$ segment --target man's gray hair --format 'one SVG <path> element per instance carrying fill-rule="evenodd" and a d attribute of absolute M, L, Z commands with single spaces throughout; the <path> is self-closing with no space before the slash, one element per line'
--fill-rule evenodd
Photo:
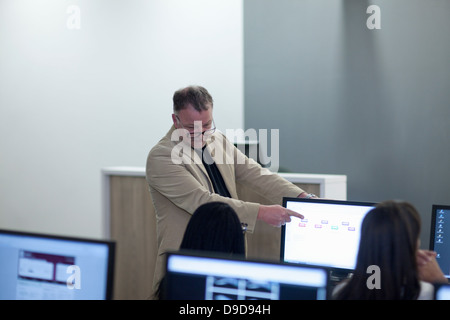
<path fill-rule="evenodd" d="M 174 93 L 173 100 L 173 111 L 175 115 L 181 110 L 186 108 L 190 105 L 200 112 L 208 109 L 213 107 L 213 98 L 205 88 L 201 86 L 190 86 L 178 90 Z"/>

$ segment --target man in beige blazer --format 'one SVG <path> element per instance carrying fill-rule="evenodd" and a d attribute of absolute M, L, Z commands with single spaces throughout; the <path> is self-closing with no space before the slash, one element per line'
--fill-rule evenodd
<path fill-rule="evenodd" d="M 178 250 L 190 217 L 201 204 L 214 201 L 221 201 L 230 205 L 237 213 L 243 226 L 247 232 L 253 232 L 257 218 L 277 227 L 290 221 L 292 216 L 303 218 L 301 214 L 287 209 L 281 206 L 283 197 L 314 197 L 288 181 L 262 167 L 258 163 L 244 155 L 215 128 L 213 117 L 213 99 L 205 88 L 198 86 L 190 86 L 174 93 L 174 112 L 172 116 L 173 125 L 169 131 L 149 153 L 146 168 L 146 176 L 156 212 L 158 253 L 155 270 L 153 291 L 157 289 L 164 274 L 164 254 L 170 250 Z M 236 182 L 244 184 L 272 201 L 275 205 L 262 205 L 239 200 L 236 189 Z"/>

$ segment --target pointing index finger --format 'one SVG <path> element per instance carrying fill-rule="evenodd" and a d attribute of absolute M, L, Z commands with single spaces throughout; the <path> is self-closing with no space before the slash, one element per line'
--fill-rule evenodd
<path fill-rule="evenodd" d="M 292 210 L 288 209 L 287 208 L 287 212 L 289 216 L 293 216 L 301 219 L 304 219 L 304 216 L 301 214 Z"/>

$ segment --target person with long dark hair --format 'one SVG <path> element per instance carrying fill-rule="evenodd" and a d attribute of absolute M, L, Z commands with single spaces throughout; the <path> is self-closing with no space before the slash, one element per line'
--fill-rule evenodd
<path fill-rule="evenodd" d="M 355 271 L 351 278 L 338 285 L 333 292 L 333 298 L 341 300 L 401 300 L 432 299 L 434 291 L 432 283 L 441 282 L 448 282 L 437 263 L 434 253 L 424 250 L 419 250 L 421 225 L 420 217 L 417 211 L 410 203 L 395 201 L 385 201 L 378 205 L 368 213 L 362 223 L 360 243 Z M 379 281 L 376 285 L 369 285 L 372 275 L 374 281 Z M 379 272 L 376 276 L 371 270 Z M 373 265 L 377 269 L 372 269 Z"/>
<path fill-rule="evenodd" d="M 203 253 L 220 254 L 245 257 L 246 251 L 244 229 L 234 209 L 226 203 L 220 202 L 210 202 L 200 206 L 196 209 L 189 222 L 184 233 L 180 247 L 180 251 L 202 251 Z M 165 281 L 165 277 L 162 277 L 155 294 L 155 298 L 160 299 L 164 299 Z"/>

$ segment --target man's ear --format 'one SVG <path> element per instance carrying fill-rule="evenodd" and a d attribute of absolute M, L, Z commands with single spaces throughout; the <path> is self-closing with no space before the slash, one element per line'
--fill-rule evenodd
<path fill-rule="evenodd" d="M 172 114 L 172 117 L 173 123 L 176 129 L 177 127 L 178 129 L 178 123 L 177 118 L 175 114 Z"/>

